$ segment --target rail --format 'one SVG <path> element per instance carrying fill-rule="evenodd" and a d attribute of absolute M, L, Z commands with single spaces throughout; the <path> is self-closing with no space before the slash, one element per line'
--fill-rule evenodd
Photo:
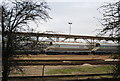
<path fill-rule="evenodd" d="M 47 60 L 46 62 L 45 60 L 40 60 L 40 61 L 39 60 L 34 61 L 34 60 L 19 60 L 19 61 L 13 61 L 11 62 L 14 65 L 17 63 L 17 65 L 19 65 L 19 66 L 34 66 L 34 65 L 83 65 L 83 64 L 91 64 L 91 65 L 114 65 L 118 63 L 118 61 L 101 61 L 101 60 L 73 60 L 71 61 L 71 60 L 57 60 L 55 61 L 55 60 Z M 50 61 L 48 62 L 48 61 Z M 57 61 L 57 62 L 56 62 Z M 73 61 L 73 62 L 72 61 Z"/>
<path fill-rule="evenodd" d="M 47 76 L 10 76 L 9 79 L 10 81 L 14 81 L 19 80 L 20 81 L 25 79 L 25 81 L 32 80 L 30 81 L 34 81 L 37 77 L 37 81 L 39 78 L 39 81 L 119 81 L 120 79 L 120 78 L 99 78 L 95 79 L 97 78 L 93 78 L 85 79 L 87 78 L 83 79 L 79 79 L 82 77 L 87 77 L 100 76 L 111 76 L 115 75 L 113 76 L 117 75 L 113 73 L 104 73 L 102 74 L 88 74 L 74 75 L 61 75 Z"/>

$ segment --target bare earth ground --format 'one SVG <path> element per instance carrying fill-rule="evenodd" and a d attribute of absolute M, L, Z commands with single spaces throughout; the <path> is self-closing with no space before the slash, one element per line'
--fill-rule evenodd
<path fill-rule="evenodd" d="M 96 59 L 102 59 L 100 60 L 110 59 L 111 57 L 111 55 L 19 55 L 18 57 L 20 58 L 13 58 L 16 60 L 83 60 Z"/>

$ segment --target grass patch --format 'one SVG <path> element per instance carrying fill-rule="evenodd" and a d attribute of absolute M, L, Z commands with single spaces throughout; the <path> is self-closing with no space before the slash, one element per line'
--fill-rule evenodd
<path fill-rule="evenodd" d="M 21 72 L 17 72 L 19 73 L 14 72 L 14 73 L 9 74 L 12 75 L 25 75 L 27 73 Z"/>
<path fill-rule="evenodd" d="M 78 67 L 72 67 L 57 69 L 53 69 L 46 72 L 44 73 L 49 74 L 90 74 L 97 73 L 95 74 L 104 73 L 111 73 L 113 70 L 113 66 L 78 66 L 80 67 L 76 66 Z"/>

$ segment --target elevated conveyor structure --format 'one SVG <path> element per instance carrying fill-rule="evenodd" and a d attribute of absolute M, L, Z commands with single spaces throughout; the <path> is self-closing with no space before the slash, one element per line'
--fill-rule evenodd
<path fill-rule="evenodd" d="M 78 35 L 74 35 L 60 34 L 50 34 L 42 33 L 38 33 L 24 32 L 15 32 L 15 34 L 20 35 L 29 36 L 38 37 L 36 38 L 40 37 L 44 37 L 51 38 L 52 37 L 57 38 L 61 38 L 70 39 L 68 38 L 72 39 L 76 39 L 74 40 L 79 39 L 86 39 L 97 40 L 101 40 L 112 41 L 116 41 L 119 39 L 112 37 L 104 37 L 92 36 L 88 36 Z"/>

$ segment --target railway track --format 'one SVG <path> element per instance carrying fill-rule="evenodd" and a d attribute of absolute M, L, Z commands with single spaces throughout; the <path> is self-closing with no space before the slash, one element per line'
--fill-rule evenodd
<path fill-rule="evenodd" d="M 87 61 L 83 61 L 81 62 L 17 62 L 17 66 L 28 66 L 41 65 L 81 65 L 85 64 L 98 65 L 114 65 L 118 63 L 119 62 L 114 61 L 110 62 L 112 61 L 90 61 L 92 62 L 89 61 L 85 62 Z M 16 62 L 12 62 L 11 65 L 12 63 L 15 67 Z"/>
<path fill-rule="evenodd" d="M 112 76 L 117 74 L 111 73 L 104 73 L 102 74 L 88 74 L 74 75 L 61 75 L 47 76 L 11 76 L 9 77 L 9 81 L 17 81 L 15 80 L 20 81 L 22 80 L 29 81 L 27 80 L 32 81 L 38 80 L 41 81 L 108 81 L 106 80 L 111 81 L 119 81 L 120 79 L 120 78 L 88 78 L 91 77 L 95 76 L 93 77 L 97 76 L 95 77 L 102 76 Z"/>
<path fill-rule="evenodd" d="M 108 55 L 27 55 L 29 56 L 25 55 L 20 55 L 16 57 L 15 58 L 10 60 L 12 65 L 21 66 L 36 66 L 43 65 L 42 76 L 26 76 L 28 75 L 24 76 L 11 76 L 9 77 L 9 81 L 19 81 L 24 80 L 28 81 L 29 80 L 34 81 L 35 79 L 41 81 L 84 81 L 80 78 L 86 77 L 101 76 L 110 76 L 117 75 L 112 73 L 100 74 L 90 74 L 74 75 L 64 75 L 44 76 L 44 74 L 45 66 L 50 65 L 50 66 L 63 65 L 81 65 L 85 64 L 98 65 L 113 65 L 119 62 L 117 61 L 110 60 L 106 61 L 104 60 L 109 59 L 110 59 L 112 58 Z M 119 81 L 120 79 L 120 78 L 118 79 L 112 81 Z M 95 80 L 95 79 L 91 81 L 98 81 L 97 79 Z M 89 81 L 90 79 L 88 80 L 83 80 L 85 81 Z"/>
<path fill-rule="evenodd" d="M 26 66 L 31 65 L 29 66 L 36 65 L 82 65 L 86 63 L 88 64 L 95 65 L 107 65 L 107 64 L 112 65 L 116 64 L 118 61 L 112 61 L 114 60 L 110 61 L 111 60 L 105 61 L 106 59 L 110 59 L 110 56 L 108 55 L 32 55 L 28 56 L 22 55 L 24 56 L 19 56 L 19 58 L 17 58 L 11 59 L 11 63 L 15 65 L 17 62 L 17 65 L 22 66 Z"/>

